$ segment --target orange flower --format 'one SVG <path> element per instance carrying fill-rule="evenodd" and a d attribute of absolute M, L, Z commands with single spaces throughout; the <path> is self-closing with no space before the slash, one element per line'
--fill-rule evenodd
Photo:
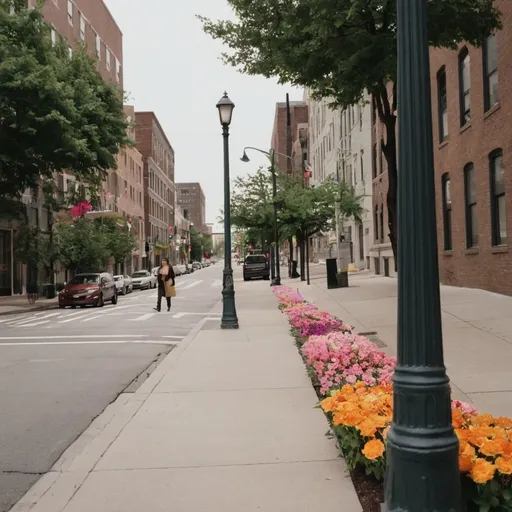
<path fill-rule="evenodd" d="M 459 455 L 459 468 L 460 472 L 465 473 L 472 471 L 473 467 L 473 459 L 469 456 L 464 454 L 460 454 L 462 455 Z"/>
<path fill-rule="evenodd" d="M 504 428 L 512 428 L 512 418 L 504 417 L 499 417 L 494 419 L 494 424 L 497 426 Z"/>
<path fill-rule="evenodd" d="M 495 462 L 496 467 L 501 474 L 508 475 L 512 475 L 512 460 L 503 458 L 504 457 L 499 457 Z"/>
<path fill-rule="evenodd" d="M 496 467 L 485 459 L 478 458 L 475 462 L 471 471 L 471 477 L 475 483 L 481 484 L 485 483 L 493 478 L 495 473 Z"/>
<path fill-rule="evenodd" d="M 456 409 L 452 411 L 452 424 L 455 429 L 458 429 L 462 427 L 464 422 L 464 419 L 462 411 L 460 409 Z"/>
<path fill-rule="evenodd" d="M 489 426 L 493 424 L 494 423 L 494 419 L 492 415 L 488 414 L 482 414 L 474 417 L 474 424 L 480 426 Z"/>
<path fill-rule="evenodd" d="M 328 413 L 333 412 L 338 404 L 336 400 L 333 396 L 325 398 L 321 403 L 321 406 L 324 413 Z"/>
<path fill-rule="evenodd" d="M 358 429 L 363 437 L 373 437 L 377 431 L 377 427 L 375 423 L 371 418 L 367 418 L 367 419 L 363 421 L 358 425 Z"/>
<path fill-rule="evenodd" d="M 382 456 L 384 452 L 384 445 L 381 440 L 376 439 L 372 439 L 366 443 L 362 451 L 363 455 L 370 460 L 374 460 Z"/>
<path fill-rule="evenodd" d="M 463 441 L 468 441 L 470 436 L 470 430 L 466 429 L 462 430 L 463 429 L 456 429 L 455 432 L 460 441 L 465 440 Z"/>
<path fill-rule="evenodd" d="M 479 449 L 482 454 L 486 456 L 490 456 L 492 457 L 503 454 L 503 445 L 504 441 L 501 439 L 486 439 L 482 444 Z"/>

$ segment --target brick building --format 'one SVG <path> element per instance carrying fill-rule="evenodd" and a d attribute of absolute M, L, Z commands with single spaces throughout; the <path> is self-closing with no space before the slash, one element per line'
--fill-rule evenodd
<path fill-rule="evenodd" d="M 205 195 L 200 183 L 197 182 L 193 183 L 176 183 L 178 205 L 182 208 L 184 217 L 190 220 L 194 228 L 204 235 L 208 235 L 208 232 L 206 222 L 206 212 Z"/>
<path fill-rule="evenodd" d="M 175 222 L 175 215 L 174 211 L 175 199 L 174 167 L 175 163 L 174 150 L 154 112 L 135 112 L 136 145 L 142 156 L 144 179 L 144 225 L 149 255 L 146 263 L 148 267 L 158 266 L 162 257 L 171 257 L 173 263 L 176 263 L 176 255 L 169 237 L 170 233 L 174 234 Z"/>
<path fill-rule="evenodd" d="M 389 236 L 387 201 L 388 183 L 388 174 L 387 163 L 383 151 L 383 146 L 386 141 L 386 130 L 384 125 L 380 120 L 374 103 L 373 105 L 371 118 L 372 142 L 371 158 L 372 180 L 372 197 L 373 235 L 369 238 L 373 239 L 369 254 L 370 270 L 376 274 L 387 276 L 396 276 L 394 258 Z M 388 88 L 390 105 L 392 103 L 392 86 L 389 84 Z"/>
<path fill-rule="evenodd" d="M 461 44 L 457 51 L 431 49 L 431 75 L 437 214 L 440 272 L 442 282 L 453 285 L 479 288 L 512 295 L 512 255 L 509 251 L 510 232 L 512 227 L 512 210 L 510 199 L 512 195 L 512 173 L 508 171 L 512 165 L 512 97 L 509 93 L 512 89 L 512 3 L 508 0 L 497 0 L 497 6 L 502 12 L 503 30 L 488 38 L 481 49 Z"/>
<path fill-rule="evenodd" d="M 123 85 L 123 74 L 122 33 L 103 0 L 54 0 L 45 2 L 42 11 L 45 19 L 52 28 L 50 37 L 56 42 L 61 37 L 69 43 L 71 53 L 79 41 L 85 44 L 91 56 L 98 61 L 98 70 L 104 79 L 116 84 L 122 89 Z M 0 295 L 21 294 L 25 292 L 27 282 L 46 282 L 51 280 L 51 276 L 39 272 L 37 268 L 24 265 L 16 261 L 13 248 L 15 235 L 18 228 L 17 222 L 0 218 Z M 50 227 L 52 214 L 44 208 L 41 190 L 27 190 L 23 195 L 23 201 L 27 206 L 27 216 L 31 226 L 37 227 L 46 232 Z M 59 190 L 64 193 L 77 186 L 72 175 L 65 173 L 55 177 Z M 27 7 L 35 7 L 38 0 L 27 0 Z M 57 276 L 57 280 L 62 280 L 62 276 Z"/>
<path fill-rule="evenodd" d="M 288 142 L 288 130 L 287 121 L 286 102 L 280 102 L 276 103 L 275 115 L 271 143 L 271 148 L 277 152 L 283 154 L 276 157 L 276 163 L 279 170 L 292 173 L 292 164 L 289 159 L 281 155 L 288 155 L 292 156 L 292 148 L 299 139 L 299 125 L 307 125 L 308 121 L 308 107 L 306 101 L 290 101 L 290 139 Z M 293 172 L 303 172 L 299 169 L 293 169 Z"/>

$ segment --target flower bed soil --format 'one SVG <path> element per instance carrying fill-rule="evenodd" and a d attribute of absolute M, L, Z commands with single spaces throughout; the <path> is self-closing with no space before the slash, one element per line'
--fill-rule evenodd
<path fill-rule="evenodd" d="M 355 489 L 362 507 L 362 512 L 381 512 L 381 504 L 384 500 L 383 488 L 383 484 L 365 474 L 364 470 L 358 468 L 351 472 L 351 478 Z"/>

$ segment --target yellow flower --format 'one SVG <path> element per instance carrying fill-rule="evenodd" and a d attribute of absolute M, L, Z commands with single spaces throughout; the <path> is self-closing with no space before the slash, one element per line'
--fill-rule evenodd
<path fill-rule="evenodd" d="M 384 445 L 381 440 L 376 439 L 372 439 L 366 443 L 362 451 L 363 455 L 370 460 L 374 460 L 382 456 L 384 452 Z"/>
<path fill-rule="evenodd" d="M 502 457 L 500 457 L 495 461 L 495 465 L 498 470 L 501 474 L 508 475 L 512 475 L 512 460 L 510 459 L 506 459 Z"/>
<path fill-rule="evenodd" d="M 478 458 L 475 462 L 471 471 L 471 477 L 474 482 L 481 484 L 485 483 L 493 478 L 495 473 L 496 467 L 485 459 Z"/>

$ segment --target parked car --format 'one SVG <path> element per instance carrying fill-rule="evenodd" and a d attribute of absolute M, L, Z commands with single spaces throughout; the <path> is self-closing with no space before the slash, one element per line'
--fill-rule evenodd
<path fill-rule="evenodd" d="M 132 274 L 133 289 L 139 289 L 144 290 L 154 288 L 156 288 L 157 284 L 157 279 L 155 275 L 146 270 L 140 270 Z"/>
<path fill-rule="evenodd" d="M 265 280 L 270 280 L 270 274 L 269 263 L 265 255 L 260 254 L 258 255 L 249 255 L 247 256 L 243 265 L 243 278 L 245 282 L 253 278 L 261 278 Z"/>
<path fill-rule="evenodd" d="M 192 263 L 192 267 L 193 271 L 199 270 L 203 268 L 201 263 L 197 261 L 196 261 Z"/>
<path fill-rule="evenodd" d="M 128 293 L 128 289 L 126 283 L 125 284 L 125 279 L 123 275 L 114 275 L 114 280 L 116 287 L 118 295 L 125 295 Z"/>
<path fill-rule="evenodd" d="M 186 264 L 185 266 L 186 270 L 186 274 L 191 274 L 195 271 L 194 270 L 191 264 Z"/>
<path fill-rule="evenodd" d="M 178 265 L 174 265 L 173 268 L 174 272 L 176 277 L 183 275 L 185 273 L 183 267 L 184 266 Z"/>
<path fill-rule="evenodd" d="M 180 273 L 180 275 L 184 275 L 190 272 L 187 271 L 187 266 L 183 264 L 184 265 L 179 264 L 181 265 L 176 265 L 174 268 L 176 273 L 176 271 L 179 271 Z M 177 273 L 176 275 L 178 275 Z"/>
<path fill-rule="evenodd" d="M 115 305 L 118 297 L 116 285 L 114 279 L 109 273 L 102 272 L 100 273 L 84 273 L 75 275 L 64 287 L 58 296 L 59 308 L 63 309 L 68 306 L 75 308 L 78 306 L 83 307 L 88 305 L 102 307 L 106 302 L 110 302 Z"/>
<path fill-rule="evenodd" d="M 130 276 L 126 275 L 123 275 L 124 279 L 125 285 L 127 289 L 127 293 L 132 293 L 133 291 L 133 282 Z"/>

